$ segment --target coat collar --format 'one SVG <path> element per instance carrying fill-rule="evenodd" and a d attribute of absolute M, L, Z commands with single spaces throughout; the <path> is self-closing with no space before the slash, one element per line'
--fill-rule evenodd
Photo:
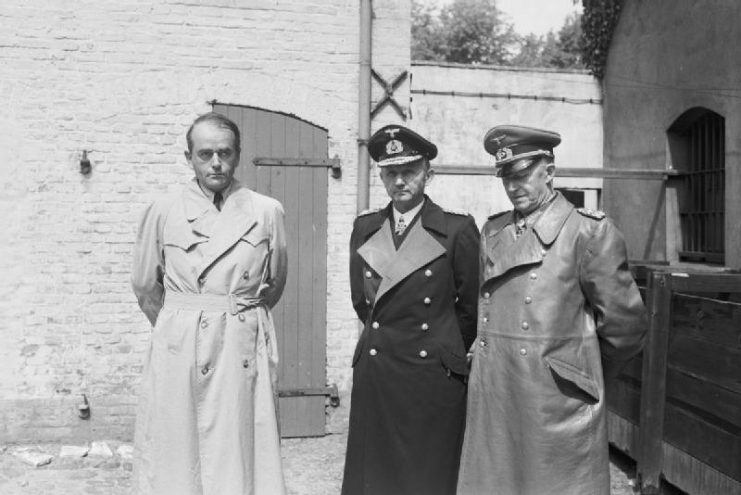
<path fill-rule="evenodd" d="M 201 266 L 199 268 L 199 275 L 205 271 L 243 236 L 253 229 L 257 222 L 252 192 L 235 180 L 231 186 L 231 191 L 220 212 L 218 212 L 206 195 L 202 191 L 194 179 L 186 188 L 184 195 L 185 216 L 194 233 L 210 238 L 208 243 L 205 247 Z"/>
<path fill-rule="evenodd" d="M 442 235 L 447 235 L 445 215 L 442 209 L 426 197 L 426 203 L 420 213 L 420 221 L 414 223 L 398 251 L 395 249 L 391 233 L 390 218 L 392 214 L 390 204 L 375 217 L 370 226 L 372 234 L 363 245 L 358 248 L 357 252 L 375 272 L 379 274 L 382 278 L 375 297 L 376 301 L 412 273 L 444 254 L 447 249 L 427 230 L 433 230 Z"/>
<path fill-rule="evenodd" d="M 516 267 L 541 262 L 545 253 L 545 248 L 554 242 L 574 208 L 558 191 L 557 196 L 531 229 L 526 230 L 519 238 L 515 238 L 514 215 L 512 211 L 491 219 L 485 229 L 486 253 L 490 262 L 485 268 L 484 279 L 486 280 L 497 277 Z"/>

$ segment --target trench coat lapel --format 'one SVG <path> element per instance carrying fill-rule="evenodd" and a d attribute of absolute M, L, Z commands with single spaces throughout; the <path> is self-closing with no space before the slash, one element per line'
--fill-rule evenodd
<path fill-rule="evenodd" d="M 411 229 L 398 251 L 394 248 L 389 218 L 391 211 L 390 206 L 387 210 L 388 214 L 378 230 L 358 249 L 358 253 L 381 278 L 375 299 L 377 301 L 386 293 L 412 273 L 445 253 L 446 248 L 430 234 L 427 229 L 433 229 L 444 234 L 444 213 L 427 198 L 427 202 L 420 213 L 420 219 L 412 225 Z"/>
<path fill-rule="evenodd" d="M 486 279 L 497 278 L 515 267 L 538 263 L 543 260 L 544 252 L 544 246 L 549 246 L 556 238 L 574 207 L 558 192 L 557 197 L 540 217 L 533 227 L 526 230 L 519 238 L 515 238 L 514 213 L 509 213 L 499 219 L 495 219 L 493 226 L 487 234 L 487 256 L 492 264 L 486 268 Z"/>
<path fill-rule="evenodd" d="M 198 271 L 200 277 L 209 267 L 256 225 L 257 221 L 255 214 L 250 190 L 236 181 L 232 184 L 232 190 L 221 211 L 217 213 L 215 209 L 211 207 L 211 203 L 199 188 L 198 184 L 194 181 L 189 189 L 186 199 L 186 215 L 193 231 L 199 235 L 209 237 L 209 241 L 205 247 L 201 264 Z"/>

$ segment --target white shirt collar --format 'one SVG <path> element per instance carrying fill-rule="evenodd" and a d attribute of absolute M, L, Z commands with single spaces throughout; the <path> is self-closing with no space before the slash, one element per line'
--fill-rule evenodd
<path fill-rule="evenodd" d="M 394 222 L 397 223 L 400 217 L 403 216 L 405 221 L 406 225 L 409 225 L 411 221 L 415 218 L 418 213 L 424 205 L 425 199 L 416 206 L 410 210 L 402 214 L 394 207 L 392 207 L 393 212 Z"/>
<path fill-rule="evenodd" d="M 222 196 L 222 200 L 221 204 L 223 205 L 230 194 L 234 184 L 234 178 L 230 183 L 225 189 L 221 191 Z M 215 193 L 209 189 L 201 186 L 200 182 L 199 182 L 194 178 L 199 186 L 199 187 L 204 194 L 209 200 L 209 201 L 213 203 Z"/>

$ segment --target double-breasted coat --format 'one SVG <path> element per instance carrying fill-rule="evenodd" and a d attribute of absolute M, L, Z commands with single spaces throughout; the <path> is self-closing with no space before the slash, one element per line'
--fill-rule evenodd
<path fill-rule="evenodd" d="M 132 284 L 141 308 L 154 327 L 144 367 L 135 439 L 136 493 L 140 495 L 279 495 L 285 492 L 281 465 L 274 393 L 277 351 L 270 309 L 280 298 L 286 279 L 286 253 L 282 206 L 278 201 L 251 191 L 235 181 L 220 213 L 193 180 L 180 194 L 158 200 L 147 208 L 140 224 L 135 251 Z"/>
<path fill-rule="evenodd" d="M 364 325 L 353 359 L 353 383 L 348 443 L 342 493 L 346 495 L 429 495 L 454 493 L 464 424 L 466 388 L 463 377 L 467 374 L 466 349 L 475 336 L 478 272 L 478 230 L 471 216 L 447 212 L 426 198 L 425 203 L 402 244 L 396 250 L 391 232 L 392 206 L 360 216 L 355 221 L 350 244 L 350 275 L 353 306 Z"/>
<path fill-rule="evenodd" d="M 604 213 L 574 208 L 560 193 L 535 223 L 517 238 L 512 211 L 490 218 L 482 229 L 481 246 L 482 277 L 479 296 L 479 323 L 469 384 L 467 422 L 457 494 L 538 495 L 556 493 L 575 495 L 610 495 L 604 378 L 617 372 L 621 364 L 639 351 L 646 330 L 645 309 L 628 267 L 623 237 Z"/>

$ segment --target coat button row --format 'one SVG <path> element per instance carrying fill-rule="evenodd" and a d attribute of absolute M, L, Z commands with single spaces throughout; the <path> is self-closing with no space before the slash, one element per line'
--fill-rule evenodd
<path fill-rule="evenodd" d="M 427 357 L 429 353 L 425 350 L 420 350 L 418 356 L 423 359 Z M 372 356 L 376 356 L 379 352 L 374 348 L 373 348 L 369 350 L 369 355 Z"/>

